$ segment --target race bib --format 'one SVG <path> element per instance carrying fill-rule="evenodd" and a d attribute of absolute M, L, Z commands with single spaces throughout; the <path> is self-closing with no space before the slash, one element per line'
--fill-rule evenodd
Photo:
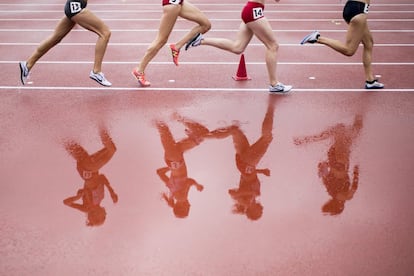
<path fill-rule="evenodd" d="M 179 5 L 181 1 L 182 0 L 169 0 L 169 4 L 175 5 Z"/>
<path fill-rule="evenodd" d="M 180 161 L 171 161 L 170 164 L 170 168 L 173 169 L 177 169 L 181 167 L 182 166 L 182 162 Z"/>
<path fill-rule="evenodd" d="M 91 171 L 83 171 L 82 174 L 82 178 L 85 180 L 87 180 L 93 177 L 91 176 L 93 175 Z"/>
<path fill-rule="evenodd" d="M 367 4 L 365 4 L 364 11 L 365 14 L 367 14 L 369 9 L 369 5 Z"/>
<path fill-rule="evenodd" d="M 254 8 L 252 9 L 253 15 L 253 19 L 255 20 L 260 18 L 264 16 L 263 9 L 260 7 L 256 7 L 258 8 Z"/>
<path fill-rule="evenodd" d="M 70 9 L 72 14 L 80 12 L 82 8 L 81 7 L 81 3 L 79 2 L 70 2 Z"/>
<path fill-rule="evenodd" d="M 248 165 L 245 167 L 245 169 L 244 173 L 247 174 L 251 174 L 255 173 L 255 167 Z"/>

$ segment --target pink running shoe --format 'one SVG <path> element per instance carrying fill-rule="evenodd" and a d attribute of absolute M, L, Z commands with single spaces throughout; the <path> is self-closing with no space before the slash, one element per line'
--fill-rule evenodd
<path fill-rule="evenodd" d="M 132 75 L 138 80 L 138 82 L 142 87 L 146 87 L 150 86 L 150 82 L 145 79 L 145 73 L 143 72 L 138 72 L 138 69 L 136 68 L 132 71 Z"/>
<path fill-rule="evenodd" d="M 168 47 L 170 47 L 173 60 L 173 61 L 176 66 L 180 65 L 178 63 L 178 59 L 180 51 L 176 49 L 175 44 L 170 44 L 170 46 Z"/>

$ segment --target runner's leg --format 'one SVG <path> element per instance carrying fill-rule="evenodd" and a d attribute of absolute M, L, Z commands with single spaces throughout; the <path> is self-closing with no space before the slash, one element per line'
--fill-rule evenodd
<path fill-rule="evenodd" d="M 102 63 L 111 34 L 110 30 L 103 22 L 103 21 L 94 14 L 88 9 L 84 9 L 78 14 L 72 17 L 72 20 L 84 28 L 97 34 L 98 35 L 98 39 L 96 43 L 95 50 L 95 55 L 93 71 L 94 73 L 98 73 L 102 71 Z"/>
<path fill-rule="evenodd" d="M 186 43 L 188 41 L 198 33 L 202 33 L 203 34 L 210 30 L 211 24 L 209 20 L 204 13 L 200 11 L 197 7 L 187 1 L 184 1 L 179 16 L 187 20 L 197 23 L 198 25 L 195 26 L 178 42 L 175 45 L 178 50 L 182 48 Z"/>
<path fill-rule="evenodd" d="M 32 54 L 27 61 L 27 68 L 30 70 L 41 57 L 45 54 L 52 48 L 58 44 L 72 29 L 76 23 L 73 22 L 65 16 L 59 22 L 55 29 L 53 34 L 43 41 Z"/>
<path fill-rule="evenodd" d="M 146 52 L 138 67 L 138 72 L 143 73 L 151 60 L 156 56 L 159 51 L 167 42 L 169 36 L 174 26 L 181 9 L 181 5 L 164 5 L 163 8 L 163 14 L 160 21 L 159 30 L 156 39 L 151 43 Z"/>

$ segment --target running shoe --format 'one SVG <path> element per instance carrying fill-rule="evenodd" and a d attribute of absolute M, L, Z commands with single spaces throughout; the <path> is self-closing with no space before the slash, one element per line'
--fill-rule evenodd
<path fill-rule="evenodd" d="M 379 80 L 374 80 L 372 81 L 366 81 L 365 84 L 365 89 L 380 89 L 384 88 L 384 84 L 383 84 L 379 82 L 377 81 Z"/>
<path fill-rule="evenodd" d="M 269 92 L 272 94 L 285 94 L 289 93 L 292 88 L 292 86 L 290 85 L 285 85 L 282 83 L 278 82 L 277 84 L 273 86 L 271 84 L 269 87 Z"/>
<path fill-rule="evenodd" d="M 132 71 L 132 75 L 138 80 L 139 85 L 143 87 L 147 87 L 150 86 L 150 82 L 145 79 L 145 73 L 143 72 L 138 72 L 138 70 L 137 68 Z"/>
<path fill-rule="evenodd" d="M 93 72 L 93 69 L 90 73 L 89 77 L 97 82 L 102 85 L 108 87 L 112 85 L 112 83 L 107 80 L 102 72 L 96 73 Z"/>
<path fill-rule="evenodd" d="M 175 46 L 175 44 L 170 44 L 170 46 L 168 47 L 170 47 L 173 60 L 173 61 L 176 66 L 180 65 L 178 63 L 178 61 L 180 50 L 177 50 Z"/>
<path fill-rule="evenodd" d="M 186 52 L 190 47 L 195 47 L 201 45 L 201 42 L 204 38 L 202 34 L 200 33 L 199 33 L 196 35 L 187 42 L 185 48 Z"/>
<path fill-rule="evenodd" d="M 313 31 L 313 32 L 304 37 L 300 44 L 302 45 L 306 43 L 310 43 L 312 44 L 317 42 L 319 37 L 320 37 L 320 33 L 317 31 Z"/>
<path fill-rule="evenodd" d="M 22 84 L 25 85 L 27 81 L 27 79 L 29 75 L 29 69 L 27 67 L 27 62 L 25 61 L 21 61 L 23 62 L 19 62 L 20 72 L 20 76 Z"/>

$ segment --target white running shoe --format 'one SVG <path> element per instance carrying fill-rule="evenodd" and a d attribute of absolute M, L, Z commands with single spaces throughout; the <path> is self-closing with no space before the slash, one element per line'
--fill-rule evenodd
<path fill-rule="evenodd" d="M 273 86 L 271 84 L 269 87 L 269 92 L 272 94 L 285 94 L 289 93 L 292 88 L 292 86 L 290 85 L 285 85 L 282 83 L 278 82 L 277 84 Z"/>
<path fill-rule="evenodd" d="M 29 69 L 27 67 L 27 62 L 25 61 L 21 61 L 23 62 L 19 62 L 20 72 L 20 76 L 22 84 L 25 85 L 27 81 L 27 79 L 29 75 Z"/>
<path fill-rule="evenodd" d="M 370 82 L 368 81 L 365 82 L 365 89 L 380 89 L 384 88 L 384 84 L 383 84 L 379 82 L 377 81 L 379 80 L 374 80 Z"/>
<path fill-rule="evenodd" d="M 320 37 L 320 33 L 317 31 L 313 31 L 313 32 L 309 34 L 303 38 L 300 44 L 302 45 L 306 43 L 310 43 L 312 44 L 317 42 L 319 37 Z"/>
<path fill-rule="evenodd" d="M 201 45 L 201 41 L 204 39 L 203 35 L 200 33 L 197 34 L 197 35 L 192 38 L 186 43 L 185 50 L 188 50 L 188 48 L 193 47 L 195 47 Z"/>
<path fill-rule="evenodd" d="M 102 72 L 96 73 L 93 72 L 93 69 L 90 73 L 90 78 L 94 80 L 100 84 L 108 87 L 112 85 L 112 83 L 107 80 Z"/>

